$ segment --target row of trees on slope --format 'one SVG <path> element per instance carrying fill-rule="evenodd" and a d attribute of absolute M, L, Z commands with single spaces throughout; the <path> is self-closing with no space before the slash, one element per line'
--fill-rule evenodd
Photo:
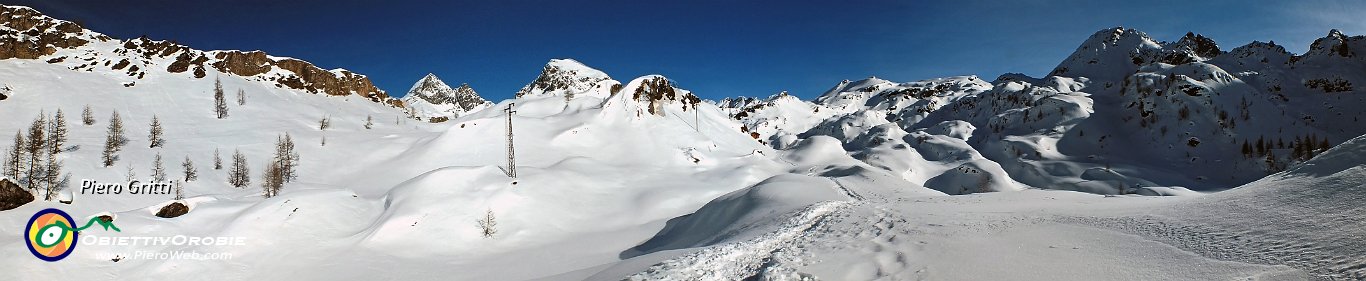
<path fill-rule="evenodd" d="M 74 150 L 76 146 L 66 147 L 68 130 L 63 112 L 59 109 L 50 120 L 44 114 L 35 120 L 27 131 L 16 132 L 13 144 L 6 150 L 3 175 L 14 180 L 35 194 L 44 194 L 46 200 L 54 200 L 58 191 L 68 187 L 70 174 L 61 175 L 63 163 L 58 156 L 63 152 Z M 298 178 L 297 168 L 300 162 L 292 136 L 286 133 L 277 139 L 275 156 L 267 164 L 262 176 L 263 195 L 272 197 L 278 194 L 285 184 Z M 130 142 L 124 134 L 123 122 L 116 110 L 110 117 L 102 160 L 103 167 L 112 167 L 118 159 L 117 153 Z M 234 152 L 232 165 L 228 172 L 228 183 L 235 187 L 245 187 L 251 183 L 246 157 L 240 150 Z M 159 118 L 154 116 L 149 131 L 149 147 L 156 148 L 165 146 L 164 129 L 160 124 Z M 162 155 L 158 152 L 153 160 L 151 180 L 164 183 L 168 178 Z M 182 183 L 198 180 L 198 171 L 188 154 L 182 163 Z M 222 160 L 216 148 L 213 157 L 214 170 L 223 170 Z M 128 181 L 137 177 L 129 164 Z M 83 124 L 94 124 L 84 118 L 90 111 L 88 105 L 83 117 Z"/>
<path fill-rule="evenodd" d="M 1273 141 L 1260 137 L 1254 142 L 1243 140 L 1241 146 L 1241 153 L 1249 159 L 1264 158 L 1268 169 L 1274 173 L 1285 169 L 1292 163 L 1306 161 L 1329 149 L 1333 146 L 1326 137 L 1320 139 L 1315 133 L 1296 137 L 1290 143 L 1278 138 Z M 1282 159 L 1274 152 L 1278 150 L 1289 150 L 1287 155 Z"/>
<path fill-rule="evenodd" d="M 63 112 L 59 110 L 50 119 L 43 113 L 32 122 L 28 129 L 16 132 L 13 143 L 6 151 L 3 166 L 3 176 L 14 180 L 34 194 L 39 194 L 43 191 L 45 201 L 57 199 L 56 192 L 68 185 L 70 175 L 62 173 L 63 162 L 59 157 L 63 152 L 67 151 L 65 145 L 68 140 L 68 129 Z"/>
<path fill-rule="evenodd" d="M 45 200 L 57 199 L 57 192 L 69 186 L 70 173 L 60 177 L 63 163 L 58 156 L 63 152 L 73 150 L 78 147 L 66 147 L 68 129 L 64 114 L 59 108 L 55 115 L 49 118 L 44 113 L 35 119 L 26 134 L 23 130 L 16 133 L 12 146 L 6 150 L 2 176 L 13 179 L 35 194 L 45 193 Z M 297 179 L 297 170 L 299 155 L 295 152 L 292 137 L 286 134 L 278 138 L 276 157 L 268 163 L 263 176 L 263 193 L 268 197 L 278 194 L 284 184 Z M 107 127 L 104 149 L 101 154 L 101 164 L 105 167 L 113 167 L 119 159 L 119 154 L 130 141 L 126 136 L 123 120 L 116 109 L 111 115 Z M 229 184 L 241 188 L 251 183 L 245 157 L 239 150 L 234 156 L 233 168 L 229 172 Z M 149 126 L 148 137 L 149 148 L 160 148 L 166 145 L 165 131 L 158 116 L 154 115 Z M 151 180 L 165 183 L 167 176 L 162 155 L 158 152 L 153 159 Z M 181 181 L 188 182 L 198 180 L 198 172 L 188 154 L 181 164 L 182 174 Z M 96 124 L 92 108 L 88 104 L 81 113 L 82 124 L 89 126 Z M 216 149 L 214 155 L 214 170 L 222 169 L 222 161 Z M 136 177 L 133 167 L 129 164 L 127 176 L 130 181 Z M 245 104 L 245 94 L 239 90 L 238 99 L 239 106 Z M 216 83 L 216 98 L 221 100 L 221 84 Z M 177 181 L 177 199 L 184 195 Z M 227 111 L 217 111 L 224 117 Z"/>

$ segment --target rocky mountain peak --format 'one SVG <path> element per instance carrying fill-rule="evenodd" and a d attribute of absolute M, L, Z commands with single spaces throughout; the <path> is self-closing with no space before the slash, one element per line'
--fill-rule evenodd
<path fill-rule="evenodd" d="M 403 98 L 404 104 L 411 114 L 420 118 L 435 118 L 448 119 L 472 112 L 489 106 L 491 103 L 482 98 L 472 87 L 465 83 L 456 88 L 452 88 L 434 74 L 429 73 L 416 82 Z"/>
<path fill-rule="evenodd" d="M 620 84 L 601 71 L 587 66 L 572 59 L 554 59 L 549 61 L 537 78 L 516 93 L 516 97 L 520 98 L 526 96 L 565 96 L 569 98 L 582 94 L 603 98 L 612 95 L 611 86 Z"/>
<path fill-rule="evenodd" d="M 428 73 L 422 78 L 417 81 L 410 89 L 405 96 L 405 99 L 409 97 L 424 96 L 430 96 L 442 92 L 448 92 L 454 90 L 432 73 Z"/>
<path fill-rule="evenodd" d="M 1140 66 L 1153 62 L 1162 51 L 1162 46 L 1145 33 L 1134 29 L 1126 29 L 1122 27 L 1116 27 L 1097 31 L 1081 44 L 1073 53 L 1050 72 L 1049 76 L 1088 77 L 1095 79 L 1118 80 L 1131 73 Z"/>
<path fill-rule="evenodd" d="M 1189 32 L 1179 40 L 1174 46 L 1183 49 L 1192 51 L 1194 54 L 1204 58 L 1212 58 L 1222 53 L 1215 41 L 1202 35 L 1191 32 Z"/>
<path fill-rule="evenodd" d="M 1330 57 L 1334 56 L 1338 57 L 1349 58 L 1354 57 L 1354 45 L 1366 45 L 1366 36 L 1346 36 L 1336 29 L 1332 29 L 1326 36 L 1315 40 L 1310 46 L 1309 50 L 1303 55 L 1306 57 Z"/>

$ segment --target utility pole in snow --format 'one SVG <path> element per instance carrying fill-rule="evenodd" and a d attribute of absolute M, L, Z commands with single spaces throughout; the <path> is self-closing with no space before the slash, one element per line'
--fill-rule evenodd
<path fill-rule="evenodd" d="M 507 173 L 509 177 L 516 178 L 515 163 L 514 138 L 513 137 L 512 116 L 516 111 L 511 108 L 516 104 L 514 103 L 509 103 L 508 107 L 504 109 L 507 116 L 506 130 L 507 138 Z"/>

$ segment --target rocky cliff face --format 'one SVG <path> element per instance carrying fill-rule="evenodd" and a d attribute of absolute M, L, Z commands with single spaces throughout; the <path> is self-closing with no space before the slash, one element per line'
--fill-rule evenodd
<path fill-rule="evenodd" d="M 166 73 L 191 75 L 196 78 L 209 78 L 209 69 L 222 73 L 240 76 L 252 80 L 271 82 L 278 87 L 337 96 L 357 95 L 372 101 L 402 108 L 402 102 L 389 96 L 383 91 L 375 87 L 366 76 L 341 69 L 325 70 L 303 60 L 270 56 L 260 51 L 201 51 L 170 41 L 152 40 L 144 37 L 125 40 L 120 40 L 86 29 L 74 23 L 49 17 L 31 8 L 18 6 L 0 6 L 0 59 L 38 59 L 50 63 L 64 65 L 74 70 L 122 72 L 132 78 L 123 85 L 134 88 L 138 80 L 143 79 L 148 71 L 164 69 Z"/>

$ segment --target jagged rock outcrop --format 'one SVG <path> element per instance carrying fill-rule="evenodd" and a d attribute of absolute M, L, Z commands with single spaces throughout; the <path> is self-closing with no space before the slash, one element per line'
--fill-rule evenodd
<path fill-rule="evenodd" d="M 663 116 L 663 112 L 661 108 L 667 104 L 676 103 L 680 104 L 683 110 L 687 111 L 690 107 L 694 107 L 701 102 L 700 98 L 692 94 L 691 92 L 674 87 L 673 82 L 663 76 L 654 75 L 636 79 L 639 81 L 638 85 L 631 93 L 631 98 L 644 104 L 646 112 L 655 115 Z"/>
<path fill-rule="evenodd" d="M 44 56 L 53 54 L 59 49 L 73 48 L 83 46 L 90 42 L 91 37 L 108 41 L 109 37 L 103 35 L 91 36 L 79 25 L 72 22 L 52 19 L 31 8 L 16 6 L 0 6 L 0 25 L 6 28 L 0 28 L 0 59 L 37 59 Z"/>
<path fill-rule="evenodd" d="M 1189 32 L 1178 41 L 1167 46 L 1164 50 L 1160 60 L 1164 63 L 1173 64 L 1182 64 L 1200 61 L 1204 61 L 1222 54 L 1222 52 L 1213 40 L 1202 35 Z"/>
<path fill-rule="evenodd" d="M 754 97 L 745 97 L 727 97 L 715 102 L 709 100 L 707 101 L 723 109 L 736 110 L 744 109 L 764 102 L 765 101 Z"/>
<path fill-rule="evenodd" d="M 676 87 L 673 81 L 661 75 L 646 75 L 634 79 L 620 87 L 616 94 L 603 100 L 601 115 L 616 119 L 620 117 L 615 115 L 631 116 L 626 120 L 648 120 L 652 117 L 662 117 L 671 116 L 670 113 L 677 114 L 693 114 L 702 101 L 690 91 Z"/>

